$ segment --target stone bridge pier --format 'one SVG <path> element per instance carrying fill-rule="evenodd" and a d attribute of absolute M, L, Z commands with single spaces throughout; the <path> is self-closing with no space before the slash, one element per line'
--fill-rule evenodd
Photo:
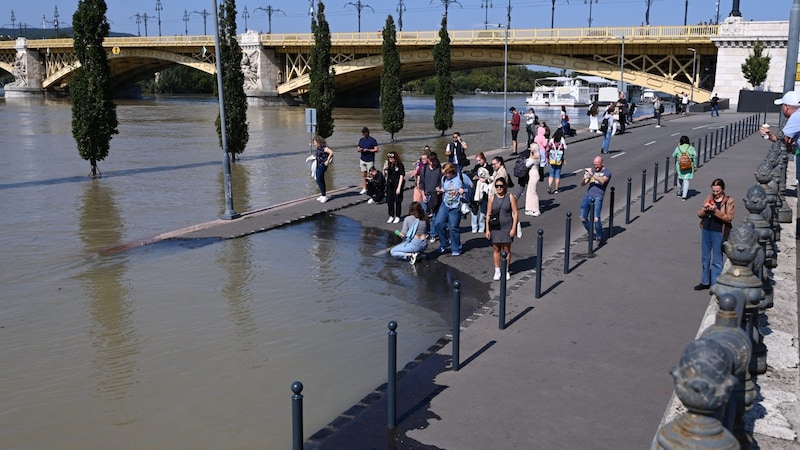
<path fill-rule="evenodd" d="M 241 66 L 244 77 L 244 87 L 248 100 L 248 105 L 263 106 L 286 104 L 285 99 L 278 95 L 277 88 L 283 76 L 274 50 L 263 47 L 260 42 L 259 33 L 251 30 L 242 35 L 239 42 L 243 54 Z"/>
<path fill-rule="evenodd" d="M 38 51 L 27 48 L 27 38 L 20 37 L 16 41 L 15 48 L 17 53 L 14 61 L 12 64 L 12 74 L 15 78 L 13 82 L 8 83 L 4 86 L 6 98 L 35 97 L 40 97 L 44 95 L 44 91 L 42 88 L 44 69 L 43 59 Z"/>

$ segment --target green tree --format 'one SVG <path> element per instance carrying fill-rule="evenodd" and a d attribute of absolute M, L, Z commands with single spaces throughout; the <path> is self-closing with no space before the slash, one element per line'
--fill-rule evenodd
<path fill-rule="evenodd" d="M 241 67 L 241 63 L 243 55 L 236 36 L 236 9 L 235 0 L 224 0 L 219 6 L 219 35 L 222 71 L 222 80 L 224 96 L 224 107 L 226 122 L 227 151 L 232 161 L 236 161 L 236 155 L 243 153 L 249 140 L 247 117 L 247 99 L 244 89 L 244 77 Z M 222 133 L 220 116 L 218 115 L 216 122 L 216 127 L 219 138 L 219 143 L 222 148 Z"/>
<path fill-rule="evenodd" d="M 381 102 L 382 124 L 384 130 L 390 133 L 392 142 L 396 141 L 395 134 L 404 128 L 404 110 L 401 92 L 401 78 L 400 74 L 401 66 L 400 57 L 396 42 L 396 31 L 393 17 L 388 14 L 383 31 L 383 41 L 382 46 L 383 66 L 381 76 Z"/>
<path fill-rule="evenodd" d="M 111 140 L 114 134 L 118 134 L 118 124 L 111 82 L 111 72 L 103 42 L 109 31 L 109 24 L 105 16 L 107 9 L 105 0 L 80 0 L 72 19 L 74 31 L 74 46 L 78 60 L 81 66 L 75 75 L 70 87 L 72 100 L 72 132 L 81 157 L 91 163 L 91 177 L 101 174 L 97 168 L 97 161 L 102 161 L 108 156 Z"/>
<path fill-rule="evenodd" d="M 445 131 L 451 128 L 453 124 L 454 107 L 453 102 L 453 88 L 451 76 L 451 59 L 450 40 L 447 28 L 447 19 L 445 15 L 442 20 L 439 34 L 440 40 L 434 47 L 433 52 L 433 56 L 437 79 L 435 98 L 434 124 L 437 130 L 441 130 L 441 135 L 444 136 Z"/>
<path fill-rule="evenodd" d="M 214 94 L 216 86 L 216 78 L 213 74 L 209 74 L 187 66 L 178 65 L 161 70 L 157 79 L 153 78 L 139 83 L 143 92 L 155 94 Z"/>
<path fill-rule="evenodd" d="M 764 47 L 762 41 L 757 41 L 754 46 L 751 54 L 741 66 L 741 68 L 743 75 L 753 87 L 754 89 L 761 85 L 766 79 L 770 64 L 771 58 L 769 55 L 763 55 L 763 51 Z"/>
<path fill-rule="evenodd" d="M 324 14 L 324 4 L 318 0 L 316 17 L 312 18 L 311 29 L 314 36 L 314 44 L 311 49 L 309 61 L 309 75 L 310 79 L 309 96 L 309 102 L 317 111 L 317 134 L 325 138 L 333 135 L 334 121 L 332 114 L 335 97 L 335 72 L 331 67 L 331 38 L 329 26 Z"/>

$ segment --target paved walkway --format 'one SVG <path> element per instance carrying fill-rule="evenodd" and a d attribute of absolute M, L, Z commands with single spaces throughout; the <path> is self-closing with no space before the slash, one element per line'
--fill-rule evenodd
<path fill-rule="evenodd" d="M 675 196 L 674 187 L 651 204 L 651 193 L 646 194 L 646 212 L 640 213 L 636 202 L 631 224 L 625 225 L 623 213 L 615 218 L 615 235 L 591 257 L 579 254 L 586 251 L 585 235 L 574 236 L 571 273 L 564 275 L 561 255 L 550 256 L 542 273 L 543 297 L 534 300 L 534 279 L 529 267 L 517 265 L 507 300 L 506 330 L 498 330 L 497 304 L 492 302 L 462 324 L 460 349 L 461 371 L 449 371 L 452 349 L 446 339 L 408 366 L 398 383 L 398 429 L 391 437 L 386 433 L 386 404 L 381 387 L 316 434 L 305 445 L 311 449 L 440 448 L 444 449 L 535 448 L 603 449 L 648 448 L 670 402 L 673 386 L 668 371 L 677 363 L 686 345 L 695 337 L 711 302 L 708 292 L 691 290 L 698 283 L 700 234 L 695 213 L 713 178 L 725 178 L 728 193 L 737 199 L 737 223 L 746 213 L 740 199 L 754 182 L 753 171 L 768 149 L 756 134 L 726 150 L 701 167 L 691 185 L 698 193 L 685 203 Z M 362 219 L 375 216 L 353 187 L 338 192 L 325 206 L 308 199 L 245 214 L 243 220 L 211 222 L 153 238 L 205 238 L 241 236 L 290 223 L 327 210 Z M 789 303 L 789 311 L 771 326 L 790 337 L 787 346 L 789 374 L 779 374 L 770 363 L 771 372 L 757 380 L 765 397 L 772 376 L 782 378 L 787 395 L 771 411 L 785 416 L 785 437 L 755 434 L 761 448 L 800 448 L 796 441 L 784 439 L 800 428 L 797 400 L 797 292 L 794 260 L 782 262 L 780 279 L 776 291 L 776 303 Z M 456 258 L 440 259 L 480 278 L 490 276 L 485 266 L 488 249 L 478 249 Z M 780 247 L 784 258 L 795 255 L 794 225 L 786 226 Z M 535 244 L 533 228 L 525 228 L 526 235 L 514 248 Z M 773 399 L 762 398 L 758 414 L 769 415 L 763 406 Z M 769 358 L 780 351 L 771 345 Z M 398 330 L 400 343 L 403 338 L 402 323 Z M 797 192 L 793 182 L 789 183 L 792 193 Z"/>

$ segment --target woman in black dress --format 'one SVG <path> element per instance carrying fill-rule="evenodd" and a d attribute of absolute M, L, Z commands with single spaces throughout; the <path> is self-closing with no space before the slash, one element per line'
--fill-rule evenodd
<path fill-rule="evenodd" d="M 507 186 L 505 178 L 501 177 L 494 180 L 495 193 L 490 196 L 487 208 L 488 213 L 486 217 L 486 237 L 491 240 L 493 248 L 494 275 L 493 280 L 500 280 L 501 251 L 505 251 L 507 255 L 507 264 L 506 279 L 511 279 L 509 270 L 511 259 L 511 244 L 516 233 L 518 222 L 518 210 L 516 198 L 513 194 L 507 192 Z M 492 216 L 497 216 L 499 224 L 493 224 Z"/>

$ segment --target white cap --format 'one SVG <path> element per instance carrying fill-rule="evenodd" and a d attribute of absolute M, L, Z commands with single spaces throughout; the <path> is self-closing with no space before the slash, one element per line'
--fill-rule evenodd
<path fill-rule="evenodd" d="M 774 101 L 774 104 L 779 105 L 785 104 L 791 106 L 800 106 L 800 92 L 794 91 L 787 91 L 783 96 L 783 97 Z"/>

